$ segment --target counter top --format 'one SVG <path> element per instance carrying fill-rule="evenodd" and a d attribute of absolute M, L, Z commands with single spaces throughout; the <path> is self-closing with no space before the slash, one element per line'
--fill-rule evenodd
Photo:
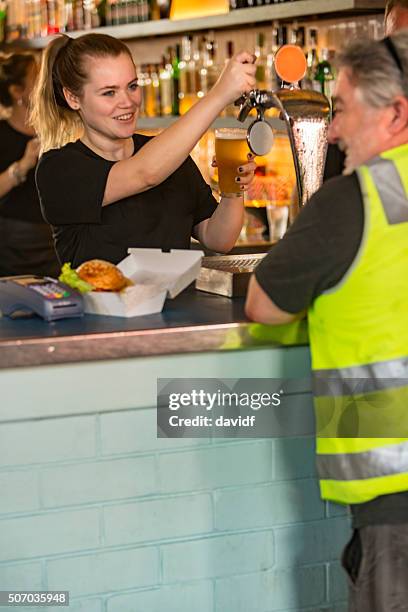
<path fill-rule="evenodd" d="M 39 365 L 115 359 L 144 356 L 244 349 L 269 346 L 298 346 L 308 344 L 307 329 L 305 320 L 289 326 L 270 327 L 252 323 L 247 320 L 244 313 L 244 298 L 231 299 L 189 289 L 173 300 L 167 299 L 162 313 L 126 319 L 122 318 L 90 315 L 48 323 L 37 317 L 13 320 L 6 317 L 0 318 L 0 368 L 27 367 Z"/>

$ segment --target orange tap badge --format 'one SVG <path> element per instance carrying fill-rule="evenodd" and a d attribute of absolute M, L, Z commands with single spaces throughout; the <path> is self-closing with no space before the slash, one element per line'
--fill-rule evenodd
<path fill-rule="evenodd" d="M 275 69 L 278 76 L 284 81 L 290 83 L 295 83 L 301 80 L 305 76 L 307 68 L 307 64 L 305 56 L 302 50 L 299 46 L 290 44 L 282 46 L 276 53 L 275 58 Z"/>

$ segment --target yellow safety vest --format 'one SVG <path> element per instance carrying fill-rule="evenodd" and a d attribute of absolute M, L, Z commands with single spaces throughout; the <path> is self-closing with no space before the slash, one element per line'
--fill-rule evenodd
<path fill-rule="evenodd" d="M 363 503 L 381 495 L 408 490 L 408 145 L 403 145 L 382 154 L 357 170 L 364 203 L 364 227 L 362 241 L 353 263 L 339 284 L 317 298 L 308 313 L 314 387 L 317 435 L 317 462 L 322 498 L 341 503 Z"/>

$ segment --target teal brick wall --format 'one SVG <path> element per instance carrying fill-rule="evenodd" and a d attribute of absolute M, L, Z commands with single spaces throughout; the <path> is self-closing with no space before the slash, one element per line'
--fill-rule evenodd
<path fill-rule="evenodd" d="M 304 423 L 288 423 L 288 438 L 255 440 L 193 439 L 168 440 L 156 438 L 156 415 L 152 394 L 148 406 L 145 394 L 131 393 L 147 374 L 146 359 L 140 371 L 135 360 L 122 363 L 121 380 L 126 387 L 98 411 L 88 408 L 95 403 L 95 392 L 102 395 L 110 364 L 93 364 L 95 387 L 76 400 L 70 416 L 67 402 L 61 412 L 46 401 L 34 405 L 32 418 L 28 418 L 29 405 L 22 389 L 21 406 L 25 405 L 23 418 L 0 423 L 0 589 L 70 590 L 72 612 L 345 612 L 346 586 L 338 556 L 350 532 L 346 509 L 321 502 L 314 470 L 314 439 L 297 433 L 312 416 L 311 396 L 306 389 L 295 397 L 304 412 Z M 81 375 L 80 368 L 38 368 L 37 385 Z M 151 360 L 148 386 L 165 369 L 189 374 L 187 365 L 169 364 L 163 359 Z M 267 351 L 251 351 L 251 371 L 261 371 Z M 218 362 L 218 376 L 231 377 L 232 367 L 238 377 L 237 358 L 233 364 Z M 304 348 L 303 362 L 297 350 L 294 362 L 300 374 L 309 367 L 307 352 Z M 194 371 L 213 376 L 213 371 L 194 357 Z M 280 376 L 292 365 L 287 351 L 280 361 Z M 248 376 L 248 352 L 241 366 Z M 21 607 L 21 611 L 37 612 L 43 608 Z M 4 612 L 16 612 L 17 607 L 3 608 Z M 54 607 L 42 611 L 68 609 Z M 92 372 L 87 363 L 86 376 Z M 36 406 L 42 416 L 36 417 Z"/>

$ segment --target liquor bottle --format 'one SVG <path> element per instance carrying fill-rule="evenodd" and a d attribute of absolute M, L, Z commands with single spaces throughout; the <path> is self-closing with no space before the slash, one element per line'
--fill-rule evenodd
<path fill-rule="evenodd" d="M 173 50 L 172 55 L 172 62 L 171 60 L 172 68 L 172 91 L 173 95 L 172 106 L 172 114 L 176 116 L 180 114 L 179 103 L 180 74 L 180 70 L 179 66 L 180 62 L 180 53 L 181 49 L 178 43 Z"/>
<path fill-rule="evenodd" d="M 214 85 L 218 79 L 219 75 L 221 71 L 217 63 L 216 58 L 216 44 L 214 40 L 207 40 L 205 47 L 205 57 L 204 61 L 205 75 L 205 89 L 206 93 L 211 90 Z"/>
<path fill-rule="evenodd" d="M 305 50 L 306 35 L 305 28 L 304 26 L 298 26 L 296 30 L 296 37 L 295 44 L 299 46 L 304 50 Z"/>
<path fill-rule="evenodd" d="M 320 91 L 319 83 L 314 82 L 314 77 L 316 73 L 319 61 L 318 54 L 318 30 L 313 28 L 309 30 L 309 41 L 308 48 L 306 56 L 307 64 L 307 70 L 306 75 L 302 82 L 302 87 L 305 89 L 317 89 L 318 86 Z"/>
<path fill-rule="evenodd" d="M 55 34 L 59 32 L 57 21 L 57 5 L 56 0 L 47 0 L 47 5 L 48 27 L 48 35 Z"/>
<path fill-rule="evenodd" d="M 195 62 L 192 53 L 192 36 L 184 36 L 182 39 L 182 58 L 179 64 L 180 75 L 179 86 L 179 108 L 180 116 L 184 114 L 197 102 L 197 92 L 199 88 L 196 79 L 196 71 Z"/>
<path fill-rule="evenodd" d="M 157 3 L 159 7 L 160 17 L 160 19 L 168 19 L 169 17 L 170 12 L 171 0 L 157 0 Z"/>
<path fill-rule="evenodd" d="M 234 106 L 234 104 L 229 104 L 224 110 L 222 114 L 222 116 L 232 117 L 236 117 L 238 113 L 238 107 Z M 227 63 L 233 57 L 234 53 L 234 42 L 232 41 L 227 41 L 226 50 L 226 58 L 225 63 Z"/>
<path fill-rule="evenodd" d="M 152 20 L 159 20 L 160 18 L 160 8 L 157 2 L 157 0 L 150 0 L 149 5 L 149 19 Z"/>
<path fill-rule="evenodd" d="M 195 86 L 197 94 L 197 98 L 199 99 L 204 96 L 203 83 L 202 72 L 204 65 L 204 55 L 202 51 L 202 45 L 201 40 L 197 37 L 193 37 L 192 42 L 192 57 L 194 61 L 195 81 Z"/>
<path fill-rule="evenodd" d="M 151 71 L 151 67 L 146 64 L 144 74 L 144 91 L 143 89 L 144 97 L 144 111 L 146 117 L 156 117 L 156 98 L 153 83 Z"/>
<path fill-rule="evenodd" d="M 288 30 L 287 26 L 279 26 L 278 29 L 278 47 L 285 45 L 288 41 Z"/>
<path fill-rule="evenodd" d="M 145 22 L 149 20 L 149 7 L 148 0 L 137 0 L 138 10 L 138 21 L 141 22 Z"/>
<path fill-rule="evenodd" d="M 1 43 L 5 40 L 6 34 L 6 25 L 7 9 L 7 5 L 5 1 L 6 0 L 0 0 L 0 43 Z"/>
<path fill-rule="evenodd" d="M 275 90 L 279 87 L 278 83 L 278 79 L 275 68 L 274 63 L 276 53 L 279 48 L 279 26 L 278 22 L 274 21 L 272 25 L 272 30 L 271 49 L 267 56 L 267 72 L 269 76 L 269 86 L 271 90 Z M 273 116 L 277 113 L 270 113 L 274 109 L 269 109 L 265 114 Z"/>
<path fill-rule="evenodd" d="M 83 0 L 84 23 L 84 29 L 90 29 L 92 26 L 92 11 L 94 7 L 93 0 Z"/>
<path fill-rule="evenodd" d="M 257 89 L 270 89 L 270 79 L 268 73 L 268 60 L 267 55 L 265 49 L 265 36 L 263 32 L 259 32 L 256 36 L 256 45 L 255 49 L 256 63 L 256 73 L 255 77 L 257 82 Z"/>
<path fill-rule="evenodd" d="M 172 114 L 172 67 L 169 54 L 169 56 L 162 56 L 162 61 L 161 66 L 159 72 L 159 80 L 160 102 L 160 114 L 163 116 L 168 116 Z"/>
<path fill-rule="evenodd" d="M 136 67 L 137 79 L 137 84 L 140 89 L 141 93 L 141 104 L 139 112 L 139 117 L 146 117 L 146 80 L 148 79 L 148 75 L 146 71 L 146 65 L 141 65 Z"/>
<path fill-rule="evenodd" d="M 322 49 L 321 56 L 321 61 L 318 63 L 314 77 L 318 89 L 330 100 L 332 96 L 335 78 L 333 70 L 330 63 L 328 59 L 329 53 L 328 49 Z"/>

